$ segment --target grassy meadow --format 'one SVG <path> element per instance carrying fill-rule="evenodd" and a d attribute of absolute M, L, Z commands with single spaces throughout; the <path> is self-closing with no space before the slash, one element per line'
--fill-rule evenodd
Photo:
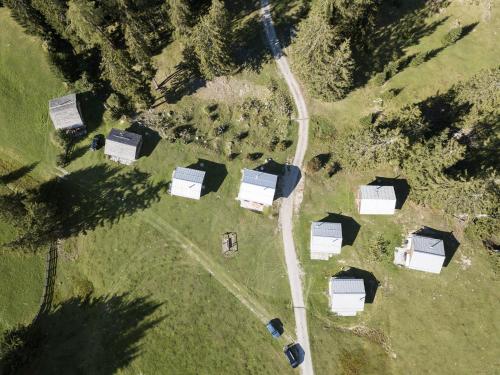
<path fill-rule="evenodd" d="M 279 131 L 242 119 L 241 102 L 252 95 L 267 101 L 270 79 L 279 79 L 274 63 L 263 54 L 259 71 L 242 70 L 232 77 L 189 87 L 186 95 L 168 104 L 158 101 L 158 109 L 194 127 L 208 143 L 169 141 L 151 131 L 145 134 L 145 155 L 132 167 L 119 166 L 107 160 L 101 151 L 88 152 L 88 145 L 93 134 L 106 134 L 111 127 L 129 128 L 127 120 L 111 120 L 102 108 L 89 109 L 84 115 L 91 120 L 89 135 L 75 146 L 64 182 L 64 203 L 78 214 L 68 217 L 76 231 L 63 241 L 59 256 L 53 311 L 41 321 L 47 341 L 31 370 L 50 374 L 55 367 L 65 374 L 158 374 L 291 374 L 281 349 L 292 338 L 294 324 L 276 206 L 261 215 L 241 209 L 236 200 L 242 167 L 254 168 L 270 158 L 282 165 L 294 154 L 296 126 L 281 124 Z M 493 374 L 500 365 L 494 349 L 498 345 L 498 276 L 488 254 L 477 244 L 470 242 L 453 220 L 427 208 L 417 207 L 408 200 L 393 217 L 358 216 L 354 204 L 355 186 L 373 181 L 376 176 L 394 177 L 394 171 L 381 169 L 364 176 L 341 171 L 330 178 L 323 171 L 306 177 L 302 208 L 295 220 L 296 245 L 304 267 L 313 360 L 317 374 Z M 368 81 L 343 100 L 332 104 L 309 99 L 311 117 L 310 142 L 307 159 L 328 151 L 328 139 L 358 124 L 358 119 L 375 110 L 392 109 L 424 99 L 485 68 L 497 64 L 499 52 L 494 40 L 498 27 L 497 8 L 488 22 L 481 7 L 454 2 L 443 11 L 423 16 L 418 11 L 423 2 L 413 1 L 403 4 L 400 17 L 394 17 L 393 33 L 404 32 L 399 24 L 416 26 L 413 38 L 392 38 L 387 48 L 396 48 L 402 56 L 438 48 L 442 36 L 458 18 L 462 25 L 478 24 L 463 38 L 418 67 L 407 67 L 380 87 Z M 69 92 L 48 66 L 40 41 L 23 33 L 4 8 L 0 8 L 0 172 L 3 177 L 13 170 L 26 170 L 11 178 L 9 187 L 19 190 L 56 177 L 55 158 L 58 151 L 52 140 L 52 126 L 47 114 L 48 99 Z M 453 232 L 460 244 L 450 263 L 438 276 L 367 261 L 368 242 L 379 232 L 394 246 L 400 245 L 403 234 L 422 225 Z M 44 254 L 30 255 L 1 251 L 0 256 L 0 330 L 31 321 L 37 310 L 42 291 Z M 356 318 L 340 318 L 328 313 L 327 279 L 349 265 L 372 273 L 380 283 L 372 303 Z M 343 247 L 341 255 L 325 262 L 309 260 L 309 225 L 333 212 L 351 218 L 350 244 Z M 209 193 L 198 202 L 168 195 L 167 186 L 175 166 L 189 166 L 201 161 L 213 169 Z M 286 40 L 290 26 L 299 20 L 302 1 L 283 0 L 274 5 L 279 35 Z M 172 73 L 181 59 L 180 46 L 174 41 L 156 59 L 158 81 Z M 241 35 L 258 40 L 262 37 L 254 2 L 242 10 L 238 22 Z M 238 234 L 239 253 L 231 259 L 221 256 L 221 234 L 229 230 Z M 262 321 L 277 317 L 284 321 L 286 337 L 276 341 L 267 332 Z M 268 151 L 269 139 L 276 134 L 292 143 L 288 149 Z M 392 88 L 402 89 L 394 99 L 383 103 L 377 100 L 382 92 Z M 11 239 L 14 229 L 0 222 L 0 241 Z M 228 130 L 215 137 L 214 128 L 227 123 Z M 259 160 L 248 160 L 248 153 L 261 153 Z M 233 161 L 227 158 L 229 144 L 232 153 L 239 154 Z M 239 142 L 234 140 L 242 131 L 249 134 Z"/>
<path fill-rule="evenodd" d="M 286 328 L 294 326 L 289 303 L 289 292 L 275 210 L 259 215 L 240 209 L 236 200 L 241 168 L 258 166 L 268 155 L 283 163 L 285 152 L 264 155 L 260 160 L 251 161 L 241 157 L 231 162 L 214 150 L 191 144 L 171 143 L 152 137 L 150 156 L 141 158 L 134 167 L 120 167 L 106 160 L 101 152 L 87 152 L 89 140 L 94 133 L 106 133 L 113 126 L 128 128 L 128 123 L 110 121 L 105 118 L 95 119 L 89 135 L 75 146 L 73 161 L 66 168 L 70 173 L 65 182 L 67 205 L 78 208 L 79 215 L 71 218 L 78 226 L 73 236 L 63 241 L 63 249 L 59 255 L 53 312 L 41 321 L 48 340 L 43 352 L 32 364 L 43 373 L 59 367 L 63 373 L 155 373 L 162 372 L 190 374 L 203 373 L 288 373 L 288 367 L 281 351 L 289 336 L 281 340 L 271 339 L 262 320 L 280 317 Z M 21 163 L 19 167 L 39 162 L 28 175 L 40 182 L 56 177 L 55 156 L 57 151 L 51 140 L 47 109 L 48 98 L 67 92 L 48 67 L 40 42 L 28 36 L 10 19 L 7 10 L 1 9 L 2 36 L 0 47 L 2 58 L 1 80 L 10 84 L 13 88 L 2 92 L 0 118 L 3 137 L 1 144 L 3 164 Z M 44 255 L 20 255 L 1 252 L 1 329 L 29 322 L 36 312 L 42 291 Z M 169 196 L 166 187 L 174 167 L 195 164 L 200 158 L 218 163 L 214 190 L 197 202 Z M 238 233 L 239 252 L 233 259 L 221 256 L 221 234 L 232 230 Z M 197 98 L 188 99 L 173 109 L 183 111 L 187 106 L 213 104 Z M 2 224 L 0 232 L 3 241 L 11 237 L 11 230 Z M 264 144 L 248 143 L 246 149 L 257 153 Z M 11 106 L 21 91 L 23 96 L 21 105 Z M 214 125 L 206 120 L 207 132 Z M 33 123 L 40 125 L 33 134 Z M 229 108 L 221 103 L 221 112 Z M 32 58 L 25 59 L 27 49 Z"/>
<path fill-rule="evenodd" d="M 499 345 L 498 336 L 492 333 L 500 330 L 496 317 L 499 307 L 498 292 L 499 282 L 497 265 L 481 244 L 473 242 L 464 236 L 462 227 L 453 219 L 431 209 L 417 206 L 408 200 L 394 216 L 359 216 L 355 206 L 355 194 L 358 185 L 371 183 L 378 176 L 395 178 L 399 175 L 395 170 L 382 169 L 363 174 L 341 171 L 331 177 L 324 170 L 312 175 L 307 175 L 301 213 L 296 219 L 295 234 L 306 275 L 306 293 L 308 297 L 310 331 L 314 365 L 318 374 L 340 373 L 349 374 L 391 373 L 398 374 L 494 374 L 500 363 L 496 354 L 487 349 Z M 400 49 L 400 56 L 408 56 L 418 52 L 438 49 L 442 36 L 459 20 L 461 25 L 476 25 L 455 44 L 440 51 L 428 61 L 416 67 L 408 66 L 380 87 L 370 81 L 352 92 L 343 100 L 333 103 L 309 99 L 311 118 L 311 139 L 306 161 L 316 155 L 330 152 L 328 140 L 353 127 L 360 126 L 359 118 L 376 111 L 397 109 L 407 104 L 420 101 L 439 92 L 444 92 L 455 82 L 469 78 L 482 69 L 496 66 L 500 52 L 496 42 L 499 23 L 498 9 L 494 8 L 489 21 L 481 6 L 456 1 L 436 13 L 417 18 L 422 1 L 402 3 L 399 18 L 393 14 L 393 23 L 388 21 L 387 48 Z M 453 234 L 460 244 L 449 264 L 437 275 L 397 268 L 390 263 L 370 262 L 368 252 L 369 241 L 380 233 L 390 244 L 390 249 L 400 245 L 404 235 L 424 225 Z M 328 279 L 349 266 L 371 272 L 379 283 L 373 303 L 365 304 L 365 311 L 354 318 L 335 317 L 328 310 Z M 349 219 L 343 233 L 352 244 L 343 246 L 341 255 L 326 261 L 311 261 L 309 257 L 310 222 L 324 219 L 330 213 L 343 215 Z M 399 94 L 389 101 L 380 101 L 380 94 L 390 89 L 398 89 Z M 405 26 L 414 34 L 403 39 L 399 35 L 405 35 Z"/>

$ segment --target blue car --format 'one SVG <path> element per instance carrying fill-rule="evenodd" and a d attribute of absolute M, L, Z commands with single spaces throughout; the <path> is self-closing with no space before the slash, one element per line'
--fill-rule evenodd
<path fill-rule="evenodd" d="M 273 337 L 277 338 L 281 336 L 281 334 L 278 329 L 274 326 L 272 321 L 270 321 L 266 326 L 268 330 L 272 335 Z"/>
<path fill-rule="evenodd" d="M 292 368 L 296 368 L 300 363 L 299 352 L 298 347 L 296 344 L 292 343 L 284 347 L 283 351 L 289 362 Z"/>

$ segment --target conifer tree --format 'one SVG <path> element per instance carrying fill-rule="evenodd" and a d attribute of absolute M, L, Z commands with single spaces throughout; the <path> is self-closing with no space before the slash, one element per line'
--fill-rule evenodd
<path fill-rule="evenodd" d="M 298 30 L 296 44 L 293 50 L 295 70 L 306 86 L 313 95 L 324 100 L 332 101 L 343 98 L 352 86 L 352 75 L 354 67 L 349 40 L 342 41 L 329 22 L 328 16 L 322 7 L 317 7 L 312 10 L 308 18 L 301 23 Z"/>
<path fill-rule="evenodd" d="M 174 35 L 177 39 L 181 37 L 185 36 L 189 33 L 191 24 L 191 16 L 192 18 L 189 2 L 188 0 L 168 0 L 168 4 L 169 10 L 168 12 L 170 21 L 174 29 Z"/>
<path fill-rule="evenodd" d="M 231 22 L 229 14 L 221 0 L 214 0 L 211 6 L 208 14 L 202 17 L 193 32 L 192 41 L 195 53 L 199 61 L 199 70 L 206 79 L 212 79 L 217 76 L 228 74 L 233 68 L 233 64 L 231 54 Z"/>
<path fill-rule="evenodd" d="M 44 17 L 38 10 L 33 7 L 30 0 L 4 0 L 4 5 L 11 10 L 12 17 L 22 26 L 23 26 L 27 33 L 35 35 L 44 36 L 50 31 Z"/>

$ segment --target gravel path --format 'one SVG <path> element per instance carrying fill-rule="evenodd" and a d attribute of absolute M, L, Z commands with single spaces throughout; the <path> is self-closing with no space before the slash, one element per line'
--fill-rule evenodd
<path fill-rule="evenodd" d="M 293 237 L 293 225 L 292 218 L 294 210 L 294 202 L 297 207 L 300 203 L 300 198 L 296 196 L 296 192 L 302 188 L 303 178 L 297 186 L 296 181 L 301 177 L 301 171 L 308 143 L 308 113 L 305 101 L 300 87 L 291 71 L 287 60 L 283 53 L 273 25 L 270 10 L 269 0 L 261 0 L 261 12 L 264 29 L 274 58 L 279 69 L 288 86 L 296 106 L 298 114 L 297 122 L 299 126 L 298 140 L 292 168 L 287 173 L 284 179 L 284 191 L 290 191 L 296 185 L 295 190 L 287 197 L 283 199 L 279 213 L 280 223 L 283 238 L 285 257 L 292 297 L 296 326 L 297 341 L 301 346 L 305 353 L 303 362 L 300 367 L 303 375 L 310 375 L 314 374 L 311 356 L 307 323 L 307 317 L 304 299 L 302 281 L 302 272 L 295 248 Z"/>

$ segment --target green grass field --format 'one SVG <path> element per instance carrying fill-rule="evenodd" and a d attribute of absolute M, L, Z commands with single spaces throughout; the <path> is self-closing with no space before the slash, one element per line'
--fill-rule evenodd
<path fill-rule="evenodd" d="M 214 152 L 198 146 L 159 141 L 150 157 L 140 159 L 134 168 L 117 166 L 104 158 L 102 152 L 86 152 L 89 139 L 95 132 L 106 133 L 111 126 L 128 127 L 126 123 L 103 121 L 94 132 L 75 146 L 77 157 L 67 168 L 71 172 L 66 184 L 75 195 L 67 203 L 81 205 L 82 217 L 88 219 L 100 209 L 106 210 L 101 218 L 76 236 L 65 240 L 59 257 L 54 300 L 55 311 L 41 321 L 49 344 L 32 365 L 43 373 L 58 368 L 65 373 L 202 373 L 287 373 L 287 365 L 281 350 L 287 339 L 273 341 L 261 320 L 279 317 L 288 329 L 294 325 L 289 303 L 289 292 L 275 211 L 260 215 L 240 209 L 235 199 L 242 166 L 255 167 L 264 160 L 252 162 L 242 158 L 232 162 Z M 11 63 L 2 68 L 0 79 L 20 87 L 3 93 L 2 101 L 13 102 L 22 85 L 25 95 L 24 117 L 17 116 L 18 110 L 1 111 L 1 126 L 9 137 L 1 140 L 5 163 L 41 161 L 30 174 L 42 181 L 55 175 L 55 147 L 51 144 L 46 104 L 49 97 L 66 92 L 48 68 L 40 43 L 24 34 L 2 8 L 0 14 L 3 30 L 0 48 Z M 0 280 L 2 292 L 1 329 L 28 322 L 35 314 L 40 299 L 43 280 L 43 255 L 21 256 L 1 253 L 2 276 Z M 226 164 L 227 175 L 219 189 L 197 202 L 170 197 L 163 188 L 152 201 L 142 202 L 143 196 L 129 198 L 134 185 L 145 189 L 169 181 L 173 168 L 197 162 L 198 158 Z M 239 254 L 229 260 L 221 255 L 221 234 L 232 230 L 238 233 Z M 32 58 L 37 60 L 37 72 L 25 80 L 18 78 L 28 74 L 32 61 L 15 52 L 30 49 Z M 36 119 L 43 119 L 39 133 L 28 133 Z M 9 237 L 9 229 L 1 227 L 2 240 Z M 194 104 L 188 98 L 175 109 Z M 192 99 L 199 107 L 210 103 Z M 285 153 L 268 155 L 282 160 Z M 248 143 L 249 152 L 260 145 Z M 124 206 L 123 215 L 117 213 L 120 205 Z M 124 186 L 117 192 L 116 187 L 121 182 Z M 7 49 L 15 43 L 19 49 Z"/>
<path fill-rule="evenodd" d="M 376 176 L 397 177 L 395 170 L 372 170 L 369 174 L 353 174 L 342 171 L 329 178 L 324 170 L 312 176 L 307 175 L 301 215 L 296 220 L 296 235 L 305 269 L 310 321 L 310 329 L 313 360 L 318 374 L 340 373 L 349 374 L 391 373 L 398 374 L 495 374 L 500 364 L 498 356 L 487 348 L 499 346 L 498 336 L 491 333 L 500 331 L 497 317 L 499 308 L 498 291 L 499 283 L 497 267 L 481 244 L 470 242 L 463 234 L 463 228 L 450 218 L 430 209 L 416 206 L 407 200 L 402 210 L 389 217 L 361 216 L 357 214 L 354 199 L 357 185 L 373 182 Z M 311 140 L 306 161 L 318 154 L 330 152 L 327 139 L 358 125 L 359 118 L 377 110 L 392 110 L 446 90 L 455 82 L 469 78 L 481 69 L 496 66 L 500 54 L 495 35 L 499 27 L 498 9 L 493 8 L 493 14 L 489 22 L 483 20 L 482 7 L 453 2 L 440 13 L 425 19 L 425 25 L 447 18 L 434 30 L 403 51 L 407 55 L 439 47 L 441 38 L 458 18 L 463 26 L 479 22 L 472 32 L 428 61 L 417 67 L 408 67 L 380 87 L 370 83 L 354 91 L 344 100 L 334 103 L 324 103 L 310 98 L 311 126 Z M 404 234 L 423 225 L 452 232 L 461 243 L 450 264 L 438 275 L 396 268 L 391 264 L 370 263 L 367 252 L 368 242 L 379 232 L 391 243 L 390 248 L 400 245 Z M 373 273 L 380 283 L 373 304 L 365 304 L 365 311 L 354 318 L 335 317 L 328 310 L 328 279 L 347 266 L 359 268 Z M 360 227 L 352 246 L 344 246 L 341 255 L 328 261 L 311 261 L 309 257 L 309 240 L 310 222 L 323 219 L 329 213 L 340 213 L 355 220 Z M 394 99 L 381 105 L 375 102 L 381 93 L 391 88 L 403 89 Z"/>
<path fill-rule="evenodd" d="M 59 257 L 54 300 L 55 310 L 41 321 L 47 342 L 29 370 L 50 374 L 56 367 L 60 373 L 125 374 L 291 374 L 281 350 L 289 337 L 274 341 L 267 332 L 261 320 L 279 317 L 290 334 L 294 324 L 280 234 L 277 230 L 277 207 L 261 215 L 241 209 L 236 200 L 241 168 L 259 166 L 267 156 L 282 164 L 293 152 L 296 133 L 292 125 L 283 134 L 294 142 L 287 151 L 266 151 L 271 132 L 239 121 L 240 112 L 227 96 L 217 101 L 207 99 L 209 93 L 191 95 L 159 108 L 192 115 L 191 122 L 204 134 L 210 134 L 214 126 L 224 120 L 231 124 L 228 132 L 207 147 L 160 140 L 148 157 L 143 157 L 132 167 L 120 167 L 106 160 L 101 152 L 87 152 L 89 140 L 94 133 L 106 134 L 111 127 L 128 128 L 128 123 L 95 117 L 95 129 L 75 147 L 75 157 L 66 169 L 71 172 L 65 183 L 68 206 L 79 208 L 77 234 L 65 240 Z M 393 171 L 379 170 L 363 176 L 341 172 L 329 179 L 323 172 L 307 177 L 301 214 L 297 216 L 295 237 L 306 274 L 306 291 L 313 358 L 316 374 L 493 374 L 500 365 L 494 349 L 498 346 L 498 276 L 485 250 L 464 238 L 460 227 L 440 213 L 407 203 L 392 217 L 361 217 L 356 214 L 353 195 L 358 184 L 371 182 L 375 176 L 389 176 Z M 472 32 L 419 67 L 408 67 L 380 88 L 370 83 L 338 103 L 328 104 L 310 99 L 311 139 L 308 157 L 328 151 L 325 141 L 337 132 L 358 125 L 358 119 L 377 108 L 373 101 L 388 88 L 404 88 L 399 95 L 383 106 L 385 110 L 423 99 L 497 62 L 498 49 L 494 43 L 498 17 L 485 22 L 478 7 L 454 3 L 426 23 L 449 16 L 444 23 L 404 51 L 409 54 L 438 47 L 439 40 L 457 17 L 464 25 L 481 21 Z M 23 33 L 4 8 L 0 8 L 0 62 L 0 174 L 35 163 L 32 172 L 11 184 L 24 188 L 54 177 L 56 148 L 51 140 L 52 127 L 47 115 L 47 100 L 68 91 L 49 68 L 40 41 Z M 437 276 L 366 261 L 367 242 L 379 231 L 394 246 L 399 245 L 403 234 L 423 224 L 444 230 L 453 230 L 461 244 L 450 264 Z M 2 250 L 0 257 L 0 330 L 30 321 L 36 313 L 42 292 L 44 255 L 21 255 Z M 366 304 L 364 312 L 355 318 L 337 318 L 328 312 L 327 279 L 347 265 L 371 271 L 380 282 L 373 304 Z M 330 213 L 341 213 L 352 218 L 361 226 L 352 245 L 343 247 L 342 255 L 326 262 L 309 261 L 309 225 Z M 176 166 L 187 166 L 202 159 L 225 165 L 218 175 L 225 177 L 217 190 L 196 201 L 168 196 L 164 186 Z M 236 89 L 246 85 L 262 93 L 277 73 L 272 62 L 266 62 L 259 73 L 244 70 L 233 78 Z M 171 72 L 179 55 L 179 46 L 173 44 L 155 59 L 160 68 L 158 78 Z M 239 254 L 229 260 L 221 255 L 221 234 L 227 231 L 238 232 Z M 229 162 L 222 149 L 239 131 L 249 130 L 250 136 L 234 149 L 242 155 Z M 282 34 L 293 17 L 287 17 L 298 1 L 280 1 L 275 11 L 283 10 L 278 21 Z M 218 103 L 219 121 L 210 121 L 204 107 Z M 12 237 L 12 228 L 0 222 L 0 240 Z M 252 152 L 263 152 L 261 160 L 251 162 L 243 156 Z"/>

